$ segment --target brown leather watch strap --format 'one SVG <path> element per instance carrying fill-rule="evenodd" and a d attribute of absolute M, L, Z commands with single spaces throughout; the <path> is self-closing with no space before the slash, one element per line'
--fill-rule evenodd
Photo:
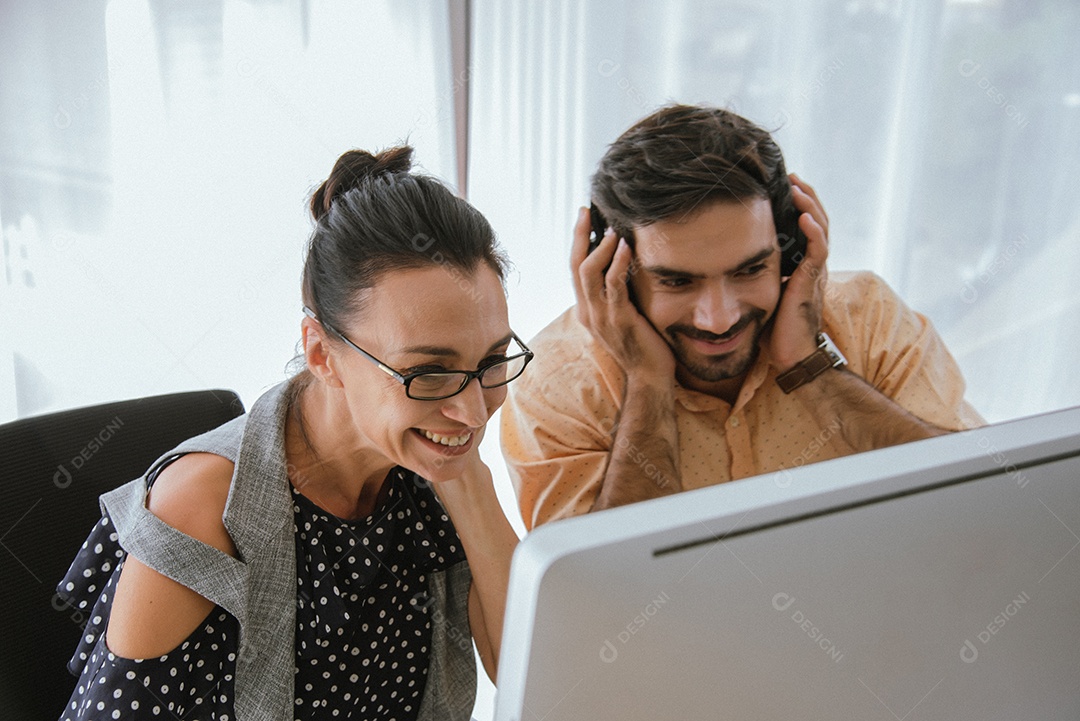
<path fill-rule="evenodd" d="M 820 332 L 817 337 L 819 346 L 816 351 L 787 371 L 777 376 L 776 381 L 785 394 L 789 393 L 812 380 L 830 368 L 846 365 L 846 359 L 828 336 Z"/>

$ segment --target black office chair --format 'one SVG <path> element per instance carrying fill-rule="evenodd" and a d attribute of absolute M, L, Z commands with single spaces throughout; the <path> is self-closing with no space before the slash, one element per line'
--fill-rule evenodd
<path fill-rule="evenodd" d="M 242 402 L 233 391 L 216 390 L 173 394 L 88 407 L 19 420 L 0 426 L 0 610 L 0 719 L 57 721 L 76 681 L 66 668 L 85 622 L 84 613 L 55 597 L 55 588 L 100 515 L 98 495 L 142 475 L 155 459 L 183 440 L 218 426 L 244 412 Z"/>

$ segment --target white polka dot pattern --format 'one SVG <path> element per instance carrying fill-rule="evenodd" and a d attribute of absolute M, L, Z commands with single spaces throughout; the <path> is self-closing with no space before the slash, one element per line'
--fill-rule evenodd
<path fill-rule="evenodd" d="M 297 608 L 294 718 L 299 719 L 415 719 L 422 699 L 429 662 L 431 630 L 426 592 L 427 576 L 465 559 L 458 537 L 428 484 L 411 472 L 395 468 L 388 478 L 389 494 L 370 517 L 349 522 L 330 515 L 293 489 L 297 560 Z M 193 718 L 226 721 L 233 719 L 234 675 L 239 633 L 237 620 L 218 606 L 179 647 L 159 658 L 134 660 L 118 657 L 107 650 L 103 637 L 124 555 L 107 516 L 96 525 L 57 591 L 80 609 L 94 608 L 69 668 L 79 679 L 61 721 L 101 719 Z"/>

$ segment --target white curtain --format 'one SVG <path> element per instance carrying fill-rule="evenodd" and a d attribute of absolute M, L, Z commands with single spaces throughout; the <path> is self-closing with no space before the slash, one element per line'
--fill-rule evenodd
<path fill-rule="evenodd" d="M 5 276 L 0 284 L 0 421 L 59 408 L 188 389 L 225 387 L 237 390 L 248 407 L 264 388 L 282 380 L 300 334 L 300 267 L 310 226 L 305 199 L 343 151 L 352 148 L 378 149 L 408 140 L 424 169 L 452 182 L 454 171 L 452 85 L 446 7 L 441 3 L 277 0 L 124 0 L 70 4 L 26 2 L 4 3 L 0 34 L 0 126 L 3 132 L 0 198 Z"/>
<path fill-rule="evenodd" d="M 1080 270 L 1080 193 L 1073 178 L 1080 164 L 1080 6 L 1069 0 L 704 0 L 522 3 L 476 0 L 470 198 L 491 218 L 519 269 L 519 285 L 510 290 L 512 313 L 525 336 L 534 333 L 573 301 L 567 268 L 571 223 L 576 207 L 587 203 L 589 178 L 607 145 L 636 120 L 667 102 L 723 104 L 773 130 L 791 168 L 816 187 L 831 217 L 831 269 L 869 269 L 881 274 L 914 307 L 930 317 L 959 361 L 968 381 L 968 398 L 992 422 L 1080 404 L 1080 378 L 1071 370 L 1080 344 L 1080 294 L 1070 281 Z"/>

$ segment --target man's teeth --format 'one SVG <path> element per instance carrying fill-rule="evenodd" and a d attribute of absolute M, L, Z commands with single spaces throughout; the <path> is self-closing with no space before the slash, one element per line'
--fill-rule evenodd
<path fill-rule="evenodd" d="M 468 442 L 471 437 L 471 433 L 467 433 L 459 436 L 445 436 L 433 433 L 426 430 L 422 430 L 423 435 L 430 440 L 443 445 L 454 447 L 462 445 Z"/>

